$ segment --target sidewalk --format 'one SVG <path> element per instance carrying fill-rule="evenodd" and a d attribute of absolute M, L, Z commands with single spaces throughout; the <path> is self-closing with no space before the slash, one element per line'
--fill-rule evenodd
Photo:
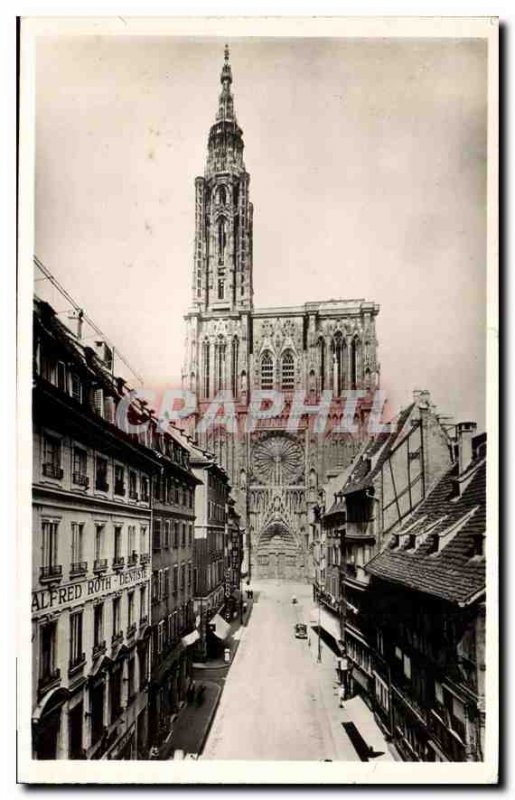
<path fill-rule="evenodd" d="M 243 632 L 249 621 L 252 612 L 253 604 L 253 600 L 245 600 L 247 606 L 241 622 L 239 616 L 231 621 L 230 626 L 230 631 L 226 639 L 223 643 L 223 649 L 227 648 L 231 651 L 228 663 L 221 654 L 219 658 L 211 659 L 205 662 L 194 662 L 192 665 L 195 671 L 211 670 L 215 670 L 224 678 L 236 654 L 240 639 Z"/>
<path fill-rule="evenodd" d="M 318 637 L 313 628 L 310 633 L 311 639 L 311 655 L 317 666 L 320 675 L 319 686 L 330 722 L 334 744 L 336 760 L 391 761 L 396 759 L 372 713 L 361 697 L 357 696 L 345 701 L 343 709 L 339 707 L 338 682 L 336 675 L 337 656 L 321 637 L 321 662 L 317 663 L 318 647 Z"/>
<path fill-rule="evenodd" d="M 159 753 L 159 760 L 166 760 L 172 758 L 176 750 L 181 750 L 186 754 L 200 754 L 205 742 L 221 696 L 222 687 L 215 683 L 205 681 L 201 684 L 206 688 L 202 704 L 188 703 L 180 711 L 173 725 L 171 734 L 167 740 L 161 747 Z"/>

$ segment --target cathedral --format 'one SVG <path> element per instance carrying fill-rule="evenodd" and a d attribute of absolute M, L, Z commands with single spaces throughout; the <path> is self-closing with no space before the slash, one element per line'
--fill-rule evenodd
<path fill-rule="evenodd" d="M 190 431 L 215 396 L 225 390 L 234 399 L 237 428 L 232 432 L 221 425 L 195 435 L 201 446 L 215 454 L 230 476 L 238 509 L 247 534 L 247 569 L 250 577 L 301 580 L 311 577 L 310 548 L 310 508 L 316 503 L 319 486 L 348 466 L 363 442 L 374 390 L 380 385 L 375 322 L 379 305 L 362 299 L 309 302 L 295 307 L 259 308 L 253 304 L 253 207 L 250 198 L 250 176 L 245 167 L 243 133 L 236 119 L 232 89 L 232 72 L 226 45 L 217 115 L 209 133 L 204 175 L 195 178 L 195 236 L 193 266 L 192 304 L 186 316 L 186 346 L 182 385 L 195 394 L 197 404 Z M 286 420 L 295 392 L 305 390 L 306 408 L 315 408 L 329 389 L 332 400 L 325 431 L 314 430 L 312 413 L 303 414 L 297 429 L 292 431 Z M 253 393 L 258 389 L 280 391 L 285 402 L 281 413 L 271 419 L 260 419 L 254 430 L 247 430 L 246 422 Z M 361 390 L 353 415 L 355 432 L 336 431 L 345 412 L 346 397 L 350 390 Z"/>

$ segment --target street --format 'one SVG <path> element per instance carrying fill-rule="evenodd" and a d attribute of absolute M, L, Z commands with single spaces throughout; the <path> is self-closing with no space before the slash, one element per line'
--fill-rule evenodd
<path fill-rule="evenodd" d="M 221 701 L 202 757 L 209 759 L 318 760 L 360 760 L 342 727 L 343 712 L 338 707 L 334 654 L 322 643 L 322 661 L 317 663 L 318 638 L 309 625 L 313 606 L 311 585 L 274 581 L 253 584 L 255 603 L 248 627 L 244 631 L 237 655 L 229 673 Z M 310 641 L 294 638 L 295 622 L 306 622 L 308 626 Z M 292 604 L 292 595 L 297 596 L 298 604 Z"/>

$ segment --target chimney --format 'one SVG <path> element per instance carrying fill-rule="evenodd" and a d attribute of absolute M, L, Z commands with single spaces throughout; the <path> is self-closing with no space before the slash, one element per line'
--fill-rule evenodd
<path fill-rule="evenodd" d="M 462 422 L 457 424 L 456 429 L 458 448 L 458 452 L 459 474 L 461 475 L 468 467 L 472 461 L 473 456 L 472 441 L 477 429 L 477 423 L 469 421 L 467 422 Z"/>
<path fill-rule="evenodd" d="M 78 340 L 82 340 L 83 321 L 83 317 L 84 313 L 82 309 L 78 309 L 68 315 L 68 319 L 70 323 L 69 326 L 72 332 Z"/>
<path fill-rule="evenodd" d="M 419 407 L 421 406 L 425 408 L 431 406 L 431 395 L 428 389 L 413 389 L 413 402 Z"/>

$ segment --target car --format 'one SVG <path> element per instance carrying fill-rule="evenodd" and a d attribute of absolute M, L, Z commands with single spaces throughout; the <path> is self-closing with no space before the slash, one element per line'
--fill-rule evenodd
<path fill-rule="evenodd" d="M 297 638 L 304 639 L 308 639 L 307 626 L 305 623 L 296 623 L 294 627 L 295 637 Z"/>

